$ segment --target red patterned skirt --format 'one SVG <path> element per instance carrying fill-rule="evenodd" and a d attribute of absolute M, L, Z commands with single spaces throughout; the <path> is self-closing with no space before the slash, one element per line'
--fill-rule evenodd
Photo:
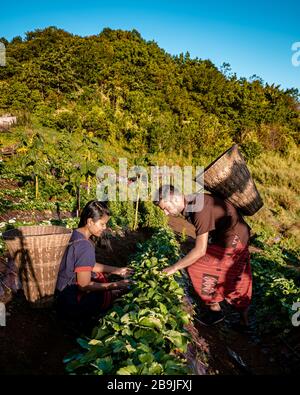
<path fill-rule="evenodd" d="M 250 262 L 250 255 L 248 245 L 243 245 L 236 236 L 235 243 L 230 247 L 225 248 L 214 244 L 208 245 L 206 254 L 193 264 L 187 268 L 190 277 L 195 290 L 203 302 L 208 305 L 225 300 L 240 311 L 246 310 L 250 305 L 252 293 L 252 278 Z"/>

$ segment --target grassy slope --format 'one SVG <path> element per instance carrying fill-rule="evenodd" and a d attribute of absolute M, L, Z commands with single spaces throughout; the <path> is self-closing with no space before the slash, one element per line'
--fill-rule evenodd
<path fill-rule="evenodd" d="M 300 150 L 295 148 L 287 156 L 283 156 L 273 153 L 264 154 L 250 166 L 251 172 L 264 201 L 264 207 L 253 217 L 247 219 L 254 232 L 263 233 L 269 245 L 275 242 L 286 248 L 297 252 L 298 258 L 300 255 L 300 159 Z"/>

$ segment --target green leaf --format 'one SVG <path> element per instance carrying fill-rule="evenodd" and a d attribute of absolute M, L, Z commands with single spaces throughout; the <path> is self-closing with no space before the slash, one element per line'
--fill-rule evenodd
<path fill-rule="evenodd" d="M 150 343 L 155 341 L 156 337 L 157 337 L 157 333 L 151 329 L 139 329 L 134 332 L 134 337 L 137 339 L 142 339 Z"/>
<path fill-rule="evenodd" d="M 106 347 L 102 346 L 93 346 L 90 350 L 83 355 L 81 359 L 81 362 L 86 363 L 90 362 L 94 360 L 100 356 L 105 356 L 108 354 L 108 350 Z"/>
<path fill-rule="evenodd" d="M 99 345 L 97 346 L 103 345 L 103 342 L 99 340 L 95 339 L 91 339 L 93 340 L 90 340 L 88 344 L 92 346 Z"/>
<path fill-rule="evenodd" d="M 136 349 L 130 344 L 126 344 L 126 347 L 125 345 L 126 350 L 130 353 L 136 351 Z"/>
<path fill-rule="evenodd" d="M 148 308 L 144 309 L 140 309 L 138 314 L 140 318 L 143 316 L 148 315 L 150 315 L 148 314 L 152 311 Z"/>
<path fill-rule="evenodd" d="M 121 317 L 121 322 L 124 323 L 128 323 L 130 320 L 129 313 L 127 313 Z"/>
<path fill-rule="evenodd" d="M 148 354 L 149 353 L 145 354 L 141 354 L 138 356 L 139 360 L 143 363 L 149 363 L 153 362 L 154 358 L 153 354 Z"/>
<path fill-rule="evenodd" d="M 163 328 L 162 322 L 158 319 L 154 317 L 144 317 L 139 320 L 139 324 L 146 327 L 154 328 L 160 330 Z"/>
<path fill-rule="evenodd" d="M 120 340 L 115 340 L 111 345 L 114 353 L 117 353 L 122 351 L 125 347 L 125 342 L 124 342 Z"/>
<path fill-rule="evenodd" d="M 148 291 L 147 296 L 148 299 L 152 299 L 152 297 L 156 294 L 156 290 L 152 288 Z"/>
<path fill-rule="evenodd" d="M 157 282 L 156 282 L 152 280 L 148 280 L 148 284 L 153 288 L 156 288 L 157 286 Z"/>
<path fill-rule="evenodd" d="M 110 373 L 113 368 L 113 361 L 111 357 L 109 355 L 109 357 L 97 359 L 96 362 L 96 364 L 97 368 L 103 371 L 103 374 L 107 374 Z"/>
<path fill-rule="evenodd" d="M 167 315 L 168 313 L 167 307 L 164 305 L 166 304 L 164 304 L 160 302 L 159 304 L 158 302 L 158 305 L 162 314 Z"/>
<path fill-rule="evenodd" d="M 111 325 L 114 330 L 115 331 L 117 332 L 121 330 L 122 329 L 122 325 L 121 327 L 118 323 L 115 322 L 112 322 Z"/>
<path fill-rule="evenodd" d="M 181 312 L 180 317 L 184 325 L 185 324 L 189 324 L 189 323 L 191 320 L 191 318 L 189 314 L 185 312 Z"/>
<path fill-rule="evenodd" d="M 96 339 L 101 339 L 110 334 L 111 334 L 111 330 L 108 328 L 100 328 L 96 331 L 96 335 L 95 333 L 94 336 Z"/>
<path fill-rule="evenodd" d="M 185 374 L 187 374 L 188 373 L 186 365 L 181 362 L 173 360 L 168 360 L 164 366 L 165 372 L 166 375 Z"/>
<path fill-rule="evenodd" d="M 183 348 L 187 341 L 186 337 L 181 334 L 180 332 L 174 330 L 170 330 L 164 333 L 165 337 L 171 341 L 175 346 L 181 349 Z"/>
<path fill-rule="evenodd" d="M 72 372 L 80 367 L 84 366 L 84 362 L 79 361 L 81 360 L 76 360 L 74 361 L 73 361 L 67 364 L 66 368 L 67 372 Z"/>
<path fill-rule="evenodd" d="M 83 354 L 76 352 L 78 351 L 73 351 L 67 355 L 63 360 L 63 363 L 68 363 L 74 360 L 79 360 L 82 355 Z"/>
<path fill-rule="evenodd" d="M 152 266 L 152 264 L 150 260 L 148 259 L 146 260 L 145 261 L 145 265 L 147 268 L 151 268 Z"/>
<path fill-rule="evenodd" d="M 137 374 L 138 372 L 138 370 L 136 366 L 132 365 L 128 365 L 128 366 L 123 367 L 119 369 L 116 373 L 118 375 L 130 375 Z"/>
<path fill-rule="evenodd" d="M 163 371 L 163 366 L 156 362 L 153 362 L 149 368 L 149 374 L 154 374 L 152 375 L 161 374 Z"/>
<path fill-rule="evenodd" d="M 77 338 L 77 340 L 76 340 L 79 345 L 83 348 L 87 350 L 90 350 L 91 346 L 90 348 L 89 341 L 86 340 L 81 338 Z"/>
<path fill-rule="evenodd" d="M 121 333 L 122 333 L 123 336 L 128 335 L 128 336 L 132 336 L 133 332 L 129 327 L 124 327 Z"/>

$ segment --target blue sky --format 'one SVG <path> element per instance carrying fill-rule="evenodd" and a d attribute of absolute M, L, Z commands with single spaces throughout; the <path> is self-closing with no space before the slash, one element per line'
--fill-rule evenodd
<path fill-rule="evenodd" d="M 18 35 L 24 36 L 24 32 L 52 25 L 82 36 L 100 33 L 104 27 L 129 30 L 137 29 L 146 40 L 154 40 L 169 53 L 174 54 L 189 51 L 191 56 L 211 60 L 219 68 L 223 62 L 230 63 L 233 73 L 248 78 L 255 73 L 266 82 L 273 83 L 284 88 L 300 88 L 300 67 L 292 66 L 292 44 L 300 41 L 300 1 L 282 0 L 225 1 L 161 0 L 118 1 L 90 0 L 81 1 L 73 0 L 54 0 L 50 1 L 36 0 L 17 1 L 13 0 L 0 4 L 0 37 L 12 38 Z"/>

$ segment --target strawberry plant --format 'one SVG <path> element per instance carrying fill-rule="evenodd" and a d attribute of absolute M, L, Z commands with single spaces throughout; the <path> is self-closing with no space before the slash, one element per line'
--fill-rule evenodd
<path fill-rule="evenodd" d="M 183 327 L 190 322 L 190 315 L 183 310 L 182 305 L 183 290 L 173 276 L 169 277 L 162 273 L 162 269 L 179 258 L 179 246 L 172 232 L 166 228 L 161 228 L 149 241 L 139 246 L 139 251 L 131 262 L 131 266 L 134 270 L 133 280 L 134 284 L 130 292 L 123 296 L 107 315 L 101 318 L 98 326 L 94 328 L 91 338 L 77 339 L 83 351 L 74 353 L 66 358 L 67 371 L 94 374 L 185 374 L 189 373 L 184 355 L 189 341 L 188 333 Z"/>
<path fill-rule="evenodd" d="M 287 330 L 291 329 L 291 318 L 294 313 L 292 306 L 294 302 L 300 301 L 300 279 L 295 270 L 287 266 L 286 257 L 279 246 L 275 246 L 265 248 L 262 252 L 252 254 L 251 260 L 254 280 L 254 300 L 256 311 L 257 320 L 261 331 L 269 332 L 271 330 Z"/>

